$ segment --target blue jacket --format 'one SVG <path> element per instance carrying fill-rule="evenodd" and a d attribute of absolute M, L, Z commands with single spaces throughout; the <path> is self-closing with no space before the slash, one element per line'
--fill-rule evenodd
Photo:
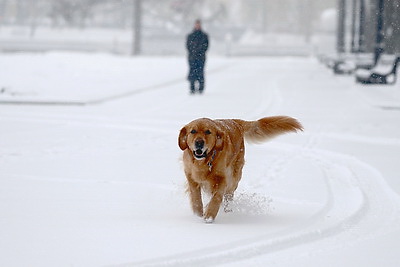
<path fill-rule="evenodd" d="M 195 30 L 187 36 L 187 37 L 186 47 L 188 51 L 189 60 L 205 60 L 205 55 L 208 48 L 209 41 L 208 40 L 208 35 L 201 30 Z"/>

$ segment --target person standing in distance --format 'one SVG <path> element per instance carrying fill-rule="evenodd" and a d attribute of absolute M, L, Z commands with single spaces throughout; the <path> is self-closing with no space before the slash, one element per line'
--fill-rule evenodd
<path fill-rule="evenodd" d="M 203 93 L 205 81 L 204 76 L 204 68 L 206 57 L 206 53 L 209 44 L 208 35 L 202 31 L 201 21 L 196 19 L 193 31 L 187 36 L 186 47 L 188 52 L 189 70 L 188 80 L 190 81 L 190 94 L 195 94 L 197 88 L 200 93 Z M 197 86 L 195 85 L 197 80 Z"/>

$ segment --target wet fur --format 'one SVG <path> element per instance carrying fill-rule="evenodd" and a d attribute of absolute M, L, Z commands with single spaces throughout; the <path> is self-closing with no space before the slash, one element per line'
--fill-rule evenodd
<path fill-rule="evenodd" d="M 192 121 L 181 129 L 178 140 L 178 144 L 183 152 L 184 171 L 188 182 L 188 191 L 193 212 L 197 215 L 204 218 L 205 222 L 213 222 L 219 210 L 221 204 L 224 199 L 231 200 L 241 178 L 244 164 L 245 147 L 244 140 L 251 142 L 262 142 L 281 134 L 303 130 L 302 126 L 296 119 L 285 116 L 276 116 L 272 117 L 268 117 L 255 121 L 247 121 L 236 119 L 213 120 L 207 118 L 203 118 Z M 202 192 L 210 194 L 211 200 L 204 209 L 202 199 Z M 204 146 L 200 149 L 200 145 Z"/>

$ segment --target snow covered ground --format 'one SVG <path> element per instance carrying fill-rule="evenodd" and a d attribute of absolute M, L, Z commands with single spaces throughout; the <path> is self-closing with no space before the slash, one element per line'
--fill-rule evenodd
<path fill-rule="evenodd" d="M 185 58 L 176 57 L 146 57 L 130 58 L 99 54 L 50 53 L 46 54 L 0 54 L 0 215 L 0 266 L 297 266 L 311 267 L 348 266 L 400 266 L 400 151 L 400 86 L 358 86 L 352 77 L 337 77 L 312 58 L 208 58 L 206 94 L 191 96 L 188 92 Z M 296 117 L 305 127 L 304 133 L 282 136 L 262 145 L 247 145 L 244 173 L 230 213 L 220 212 L 214 224 L 206 224 L 192 214 L 185 191 L 185 182 L 177 140 L 180 127 L 197 117 L 254 119 L 279 114 Z"/>

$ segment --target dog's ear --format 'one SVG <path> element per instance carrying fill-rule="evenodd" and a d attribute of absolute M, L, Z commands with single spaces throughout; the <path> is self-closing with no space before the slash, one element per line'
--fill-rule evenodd
<path fill-rule="evenodd" d="M 187 137 L 187 131 L 185 127 L 183 127 L 180 131 L 179 137 L 178 140 L 178 144 L 181 150 L 184 150 L 188 148 L 187 141 L 186 143 Z"/>
<path fill-rule="evenodd" d="M 224 134 L 222 132 L 218 131 L 216 137 L 217 135 L 216 145 L 215 143 L 215 148 L 220 151 L 221 150 L 223 149 L 224 143 Z"/>

